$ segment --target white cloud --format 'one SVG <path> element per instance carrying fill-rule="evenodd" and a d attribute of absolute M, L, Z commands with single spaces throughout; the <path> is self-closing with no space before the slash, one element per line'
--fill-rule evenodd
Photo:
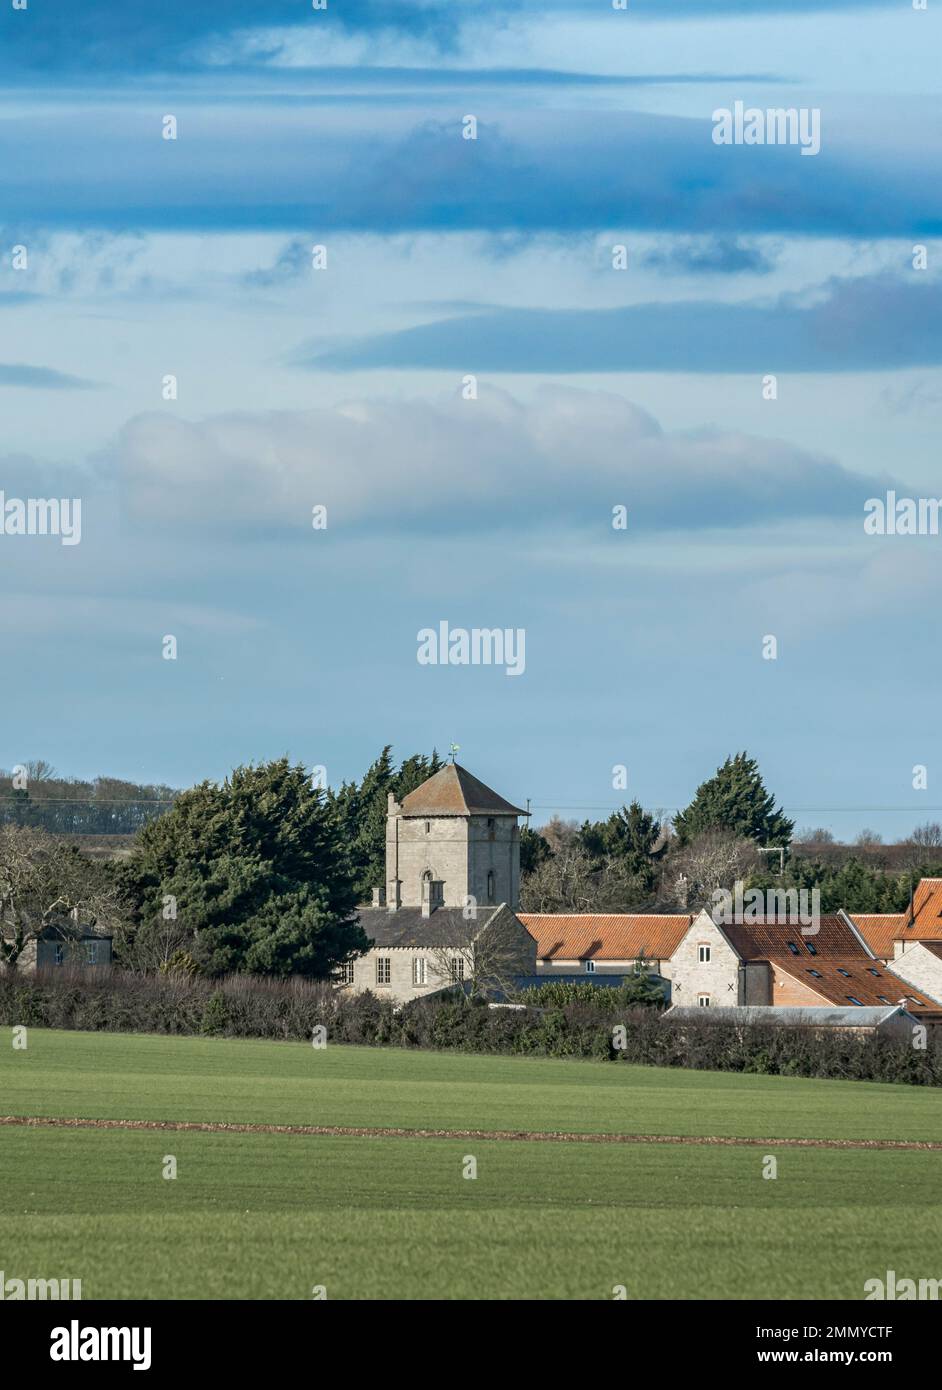
<path fill-rule="evenodd" d="M 309 411 L 231 412 L 192 422 L 166 413 L 135 416 L 121 431 L 111 455 L 129 516 L 196 526 L 243 525 L 309 530 L 312 506 L 327 504 L 330 526 L 486 532 L 506 527 L 525 534 L 537 523 L 565 528 L 607 524 L 613 505 L 627 505 L 640 532 L 736 527 L 780 518 L 851 514 L 874 485 L 835 462 L 778 440 L 715 429 L 667 433 L 652 416 L 619 395 L 560 386 L 544 386 L 528 401 L 481 383 L 477 401 L 453 396 L 412 400 L 371 398 Z"/>

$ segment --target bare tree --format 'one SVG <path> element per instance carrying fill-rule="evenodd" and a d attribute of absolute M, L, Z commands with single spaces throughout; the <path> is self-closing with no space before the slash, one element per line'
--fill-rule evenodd
<path fill-rule="evenodd" d="M 672 853 L 668 868 L 673 882 L 675 899 L 680 906 L 691 912 L 711 905 L 716 889 L 733 890 L 735 883 L 744 880 L 761 867 L 761 857 L 753 841 L 721 831 L 706 831 Z"/>
<path fill-rule="evenodd" d="M 920 826 L 917 826 L 905 842 L 925 849 L 933 849 L 942 848 L 942 825 L 938 822 L 928 822 Z"/>
<path fill-rule="evenodd" d="M 823 845 L 830 845 L 835 843 L 835 837 L 829 829 L 822 827 L 805 827 L 795 834 L 793 842 L 797 844 L 816 846 Z"/>
<path fill-rule="evenodd" d="M 450 943 L 437 945 L 431 951 L 432 972 L 444 987 L 462 984 L 473 997 L 497 991 L 506 994 L 514 988 L 516 978 L 525 971 L 529 958 L 525 949 L 526 933 L 513 913 L 501 910 L 483 926 L 471 918 Z"/>
<path fill-rule="evenodd" d="M 554 815 L 546 825 L 539 828 L 538 832 L 549 845 L 554 854 L 572 847 L 578 839 L 580 827 L 575 820 L 564 821 L 558 815 Z"/>
<path fill-rule="evenodd" d="M 8 971 L 15 971 L 26 947 L 51 934 L 68 944 L 97 931 L 110 931 L 120 923 L 123 914 L 119 896 L 106 869 L 85 859 L 79 852 L 38 829 L 6 825 L 0 826 L 0 964 Z"/>

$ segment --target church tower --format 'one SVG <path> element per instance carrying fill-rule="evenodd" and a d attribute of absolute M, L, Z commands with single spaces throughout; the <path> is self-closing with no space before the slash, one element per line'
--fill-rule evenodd
<path fill-rule="evenodd" d="M 439 907 L 465 908 L 471 899 L 479 909 L 505 904 L 515 910 L 519 903 L 520 851 L 518 819 L 528 813 L 510 804 L 459 765 L 451 762 L 398 802 L 389 794 L 386 842 L 386 906 L 391 913 L 402 907 L 420 908 L 426 918 Z"/>

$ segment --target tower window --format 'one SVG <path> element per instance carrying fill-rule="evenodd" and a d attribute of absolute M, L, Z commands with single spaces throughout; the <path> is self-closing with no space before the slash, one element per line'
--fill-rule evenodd
<path fill-rule="evenodd" d="M 495 894 L 495 875 L 493 869 L 487 873 L 487 897 L 489 903 L 493 903 Z"/>
<path fill-rule="evenodd" d="M 430 834 L 430 821 L 426 820 L 424 823 L 424 830 L 426 835 Z"/>

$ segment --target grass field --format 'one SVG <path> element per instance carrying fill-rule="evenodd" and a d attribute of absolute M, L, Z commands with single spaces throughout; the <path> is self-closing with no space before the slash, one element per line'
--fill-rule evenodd
<path fill-rule="evenodd" d="M 942 1275 L 942 1152 L 578 1143 L 9 1127 L 0 1127 L 0 1268 L 9 1277 L 81 1277 L 85 1298 L 310 1298 L 317 1284 L 332 1298 L 609 1298 L 623 1284 L 630 1298 L 860 1298 L 865 1279 L 886 1274 Z M 305 1125 L 849 1139 L 942 1140 L 942 1106 L 936 1093 L 916 1088 L 640 1068 L 623 1065 L 221 1040 L 30 1031 L 27 1051 L 0 1046 L 0 1113 L 8 1115 Z M 777 1179 L 761 1176 L 767 1152 L 778 1160 Z M 164 1157 L 176 1157 L 177 1179 L 162 1178 Z M 466 1155 L 477 1160 L 477 1178 L 462 1177 Z"/>

